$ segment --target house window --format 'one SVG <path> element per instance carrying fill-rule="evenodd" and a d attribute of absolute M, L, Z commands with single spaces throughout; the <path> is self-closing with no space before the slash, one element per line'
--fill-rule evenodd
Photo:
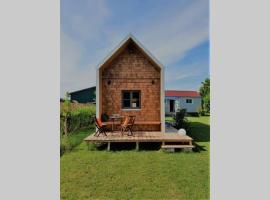
<path fill-rule="evenodd" d="M 186 99 L 186 103 L 192 103 L 192 99 Z"/>
<path fill-rule="evenodd" d="M 140 91 L 122 91 L 122 108 L 125 109 L 139 109 L 140 107 Z"/>

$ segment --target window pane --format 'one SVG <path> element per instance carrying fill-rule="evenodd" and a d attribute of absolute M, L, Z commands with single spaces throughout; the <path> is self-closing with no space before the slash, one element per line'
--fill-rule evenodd
<path fill-rule="evenodd" d="M 139 101 L 137 100 L 133 101 L 132 102 L 132 108 L 139 108 Z"/>
<path fill-rule="evenodd" d="M 130 92 L 123 92 L 123 99 L 130 99 Z"/>
<path fill-rule="evenodd" d="M 130 108 L 131 107 L 130 102 L 130 100 L 123 100 L 123 107 L 126 108 Z"/>
<path fill-rule="evenodd" d="M 186 103 L 192 103 L 192 99 L 186 99 Z"/>
<path fill-rule="evenodd" d="M 122 108 L 131 109 L 135 109 L 140 108 L 140 91 L 123 91 L 122 94 Z"/>
<path fill-rule="evenodd" d="M 133 96 L 132 94 L 133 98 L 139 99 L 139 92 L 133 92 Z"/>
<path fill-rule="evenodd" d="M 139 98 L 136 102 L 136 107 L 139 108 L 140 106 Z"/>

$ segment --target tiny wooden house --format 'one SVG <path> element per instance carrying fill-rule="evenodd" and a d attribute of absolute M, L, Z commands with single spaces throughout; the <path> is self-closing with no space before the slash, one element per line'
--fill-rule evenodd
<path fill-rule="evenodd" d="M 118 46 L 97 68 L 96 87 L 96 115 L 100 117 L 104 113 L 110 116 L 111 115 L 118 114 L 122 116 L 127 116 L 132 115 L 136 116 L 135 126 L 136 130 L 151 131 L 165 131 L 164 88 L 164 71 L 163 67 L 138 41 L 135 37 L 129 34 Z"/>

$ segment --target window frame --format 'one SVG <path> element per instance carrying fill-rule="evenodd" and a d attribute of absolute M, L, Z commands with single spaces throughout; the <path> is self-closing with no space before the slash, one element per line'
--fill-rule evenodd
<path fill-rule="evenodd" d="M 187 98 L 186 101 L 187 105 L 188 104 L 192 104 L 193 103 L 193 99 L 189 98 Z M 191 100 L 191 102 L 187 102 L 189 100 Z"/>
<path fill-rule="evenodd" d="M 121 99 L 121 109 L 124 110 L 140 110 L 141 108 L 141 91 L 139 90 L 122 90 Z M 138 92 L 139 96 L 139 100 L 138 98 L 139 103 L 139 107 L 137 107 L 133 108 L 132 105 L 133 94 L 134 92 Z M 129 100 L 130 102 L 130 107 L 124 107 L 124 102 L 125 100 Z M 130 96 L 130 99 L 124 99 L 124 93 L 127 93 L 128 92 Z"/>

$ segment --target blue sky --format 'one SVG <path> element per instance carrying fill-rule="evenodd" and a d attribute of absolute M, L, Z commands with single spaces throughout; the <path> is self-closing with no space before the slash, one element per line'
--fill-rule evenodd
<path fill-rule="evenodd" d="M 63 97 L 66 91 L 72 91 L 92 86 L 94 86 L 96 81 L 95 74 L 95 69 L 98 63 L 126 37 L 130 33 L 134 35 L 165 67 L 165 89 L 190 90 L 198 90 L 201 82 L 207 77 L 209 77 L 209 4 L 208 0 L 146 0 L 142 1 L 130 0 L 81 0 L 77 1 L 71 0 L 63 0 L 61 4 L 61 74 L 60 79 L 61 97 Z"/>

